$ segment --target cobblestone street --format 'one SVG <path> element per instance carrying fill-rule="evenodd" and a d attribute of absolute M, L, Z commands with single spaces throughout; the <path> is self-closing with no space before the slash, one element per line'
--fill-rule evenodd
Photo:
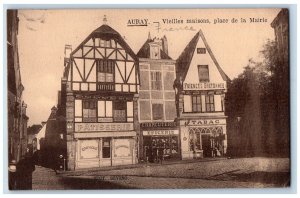
<path fill-rule="evenodd" d="M 186 188 L 230 188 L 234 187 L 247 188 L 276 187 L 285 187 L 289 186 L 290 178 L 289 166 L 290 166 L 289 160 L 284 158 L 243 158 L 241 159 L 218 159 L 205 161 L 187 162 L 184 161 L 171 164 L 141 164 L 130 167 L 110 167 L 99 169 L 72 171 L 56 175 L 54 171 L 47 168 L 37 167 L 33 175 L 33 189 L 39 190 L 52 189 L 134 189 L 147 189 Z"/>

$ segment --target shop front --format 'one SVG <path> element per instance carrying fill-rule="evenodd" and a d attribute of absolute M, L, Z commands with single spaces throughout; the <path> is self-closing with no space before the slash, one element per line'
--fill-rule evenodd
<path fill-rule="evenodd" d="M 179 135 L 179 131 L 176 126 L 176 123 L 172 122 L 162 122 L 160 123 L 141 123 L 142 136 L 143 142 L 143 155 L 144 161 L 151 162 L 157 162 L 160 160 L 166 160 L 175 159 L 180 157 Z"/>
<path fill-rule="evenodd" d="M 94 131 L 91 129 L 96 129 L 100 130 L 98 126 L 90 126 L 89 131 L 81 132 L 74 133 L 74 137 L 76 141 L 76 158 L 75 163 L 76 169 L 85 168 L 112 166 L 134 164 L 136 163 L 136 132 L 128 130 L 129 131 L 122 131 L 121 128 L 133 129 L 129 123 L 107 123 L 107 124 L 104 128 L 108 128 L 112 126 L 106 126 L 109 125 L 117 125 L 113 127 L 116 129 L 121 129 L 118 131 Z M 85 127 L 78 127 L 82 130 Z"/>
<path fill-rule="evenodd" d="M 217 119 L 208 119 L 182 120 L 180 128 L 181 132 L 181 143 L 182 159 L 191 159 L 207 157 L 216 157 L 225 156 L 227 148 L 226 127 L 226 118 L 219 118 Z"/>

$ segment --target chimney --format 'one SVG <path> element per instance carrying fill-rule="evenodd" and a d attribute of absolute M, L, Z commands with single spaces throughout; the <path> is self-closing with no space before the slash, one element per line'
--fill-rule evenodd
<path fill-rule="evenodd" d="M 150 30 L 148 33 L 148 39 L 150 42 L 151 39 Z"/>
<path fill-rule="evenodd" d="M 66 67 L 69 62 L 71 51 L 72 53 L 72 46 L 67 44 L 65 45 L 64 56 L 64 66 Z"/>
<path fill-rule="evenodd" d="M 51 108 L 51 113 L 49 117 L 49 119 L 56 119 L 57 108 L 54 106 Z"/>
<path fill-rule="evenodd" d="M 168 45 L 166 36 L 164 35 L 162 39 L 162 49 L 168 56 Z"/>

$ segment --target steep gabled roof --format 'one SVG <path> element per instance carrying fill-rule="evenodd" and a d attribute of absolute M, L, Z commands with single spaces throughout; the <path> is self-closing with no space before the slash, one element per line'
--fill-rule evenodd
<path fill-rule="evenodd" d="M 203 34 L 202 30 L 196 33 L 196 34 L 188 44 L 177 60 L 176 63 L 176 70 L 178 77 L 181 76 L 185 81 L 186 76 L 192 60 L 196 47 L 200 37 L 203 41 L 208 52 L 216 66 L 222 77 L 224 81 L 230 81 L 230 79 L 225 73 L 220 66 L 215 57 Z"/>
<path fill-rule="evenodd" d="M 133 51 L 125 41 L 121 35 L 115 30 L 109 26 L 107 25 L 103 25 L 93 31 L 76 49 L 72 52 L 70 56 L 74 56 L 72 55 L 77 52 L 88 40 L 95 36 L 95 37 L 99 37 L 105 40 L 111 39 L 115 39 L 136 62 L 138 60 L 136 55 Z"/>
<path fill-rule="evenodd" d="M 144 43 L 140 49 L 137 54 L 137 57 L 142 58 L 150 58 L 150 44 L 148 44 L 152 42 L 155 40 L 148 38 L 145 43 Z M 162 50 L 160 50 L 161 57 L 160 59 L 172 60 L 172 58 L 167 55 L 169 54 L 167 54 Z"/>
<path fill-rule="evenodd" d="M 176 62 L 176 71 L 179 76 L 182 76 L 184 81 L 186 76 L 190 65 L 192 60 L 195 49 L 199 39 L 199 31 L 192 39 L 185 48 L 179 57 Z"/>

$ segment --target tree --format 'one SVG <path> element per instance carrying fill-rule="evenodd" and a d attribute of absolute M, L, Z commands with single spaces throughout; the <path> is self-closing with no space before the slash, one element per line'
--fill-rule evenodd
<path fill-rule="evenodd" d="M 230 83 L 228 87 L 228 92 L 226 98 L 226 113 L 228 117 L 228 151 L 230 155 L 237 156 L 251 156 L 272 155 L 270 156 L 280 155 L 282 148 L 278 149 L 279 144 L 280 145 L 286 148 L 290 144 L 283 144 L 281 138 L 282 138 L 278 131 L 283 126 L 278 125 L 281 113 L 278 108 L 279 102 L 279 98 L 282 98 L 282 94 L 285 90 L 279 86 L 278 76 L 278 59 L 277 57 L 276 42 L 268 40 L 264 46 L 261 52 L 263 60 L 259 62 L 256 62 L 250 59 L 242 74 L 241 74 Z M 284 85 L 288 84 L 288 80 L 281 83 Z M 289 97 L 285 94 L 284 98 L 288 101 Z"/>

